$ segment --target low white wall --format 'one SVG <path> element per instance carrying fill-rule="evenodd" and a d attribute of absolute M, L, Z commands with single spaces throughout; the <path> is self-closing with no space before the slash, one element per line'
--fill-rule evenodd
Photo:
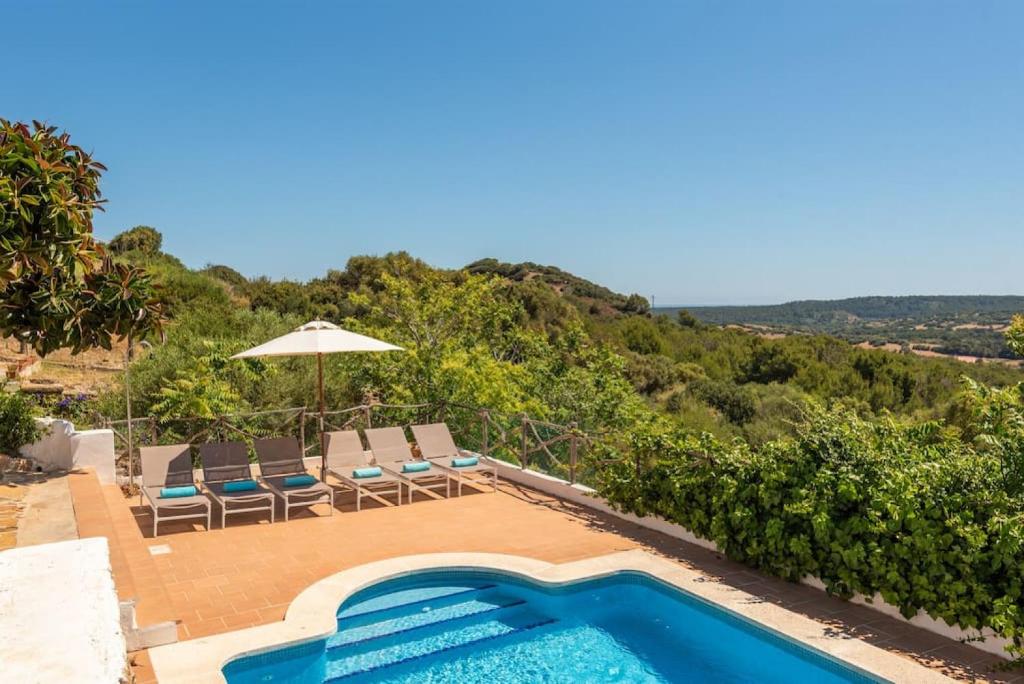
<path fill-rule="evenodd" d="M 72 682 L 86 684 L 113 684 L 125 681 L 127 663 L 125 641 L 121 630 L 119 607 L 110 565 L 107 539 L 99 537 L 10 549 L 0 554 L 0 681 L 24 684 Z"/>
<path fill-rule="evenodd" d="M 36 420 L 42 430 L 43 436 L 36 442 L 21 448 L 19 452 L 48 470 L 70 470 L 77 467 L 94 467 L 101 484 L 115 484 L 115 455 L 113 431 L 106 429 L 78 431 L 71 422 L 61 419 L 43 418 Z"/>
<path fill-rule="evenodd" d="M 20 454 L 31 459 L 46 469 L 56 469 L 67 470 L 71 469 L 70 440 L 74 427 L 72 423 L 60 419 L 43 418 L 35 420 L 40 429 L 41 435 L 40 439 L 32 444 L 21 447 Z"/>
<path fill-rule="evenodd" d="M 722 552 L 714 542 L 697 536 L 684 527 L 655 516 L 638 516 L 618 511 L 612 507 L 591 488 L 581 485 L 573 485 L 566 481 L 536 471 L 526 470 L 498 459 L 487 459 L 498 467 L 499 476 L 507 480 L 520 483 L 569 501 L 583 505 L 618 518 L 716 552 Z M 902 616 L 898 607 L 889 604 L 878 594 L 871 600 L 857 593 L 850 601 L 891 617 L 902 620 L 927 631 L 958 641 L 977 638 L 978 633 L 966 631 L 957 626 L 950 626 L 943 621 L 932 618 L 923 610 L 908 620 Z M 982 634 L 984 641 L 966 641 L 968 645 L 1004 659 L 1012 659 L 1005 649 L 1010 640 L 997 636 L 990 630 L 985 630 Z M 802 579 L 802 584 L 824 591 L 826 586 L 816 576 Z"/>
<path fill-rule="evenodd" d="M 73 467 L 93 467 L 101 484 L 114 484 L 116 479 L 115 464 L 115 443 L 113 431 L 108 429 L 95 429 L 93 430 L 77 431 L 73 432 L 70 442 L 70 454 Z"/>

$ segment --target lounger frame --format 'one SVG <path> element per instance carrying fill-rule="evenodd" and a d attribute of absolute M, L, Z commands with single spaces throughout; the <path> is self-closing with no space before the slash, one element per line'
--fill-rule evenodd
<path fill-rule="evenodd" d="M 203 489 L 221 508 L 222 529 L 226 527 L 226 517 L 231 514 L 262 512 L 269 509 L 271 523 L 275 523 L 275 497 L 273 492 L 261 485 L 256 491 L 230 492 L 223 491 L 223 485 L 229 482 L 253 479 L 248 459 L 248 447 L 242 442 L 203 443 L 199 448 L 200 460 L 203 471 Z M 228 503 L 237 503 L 247 507 L 229 507 Z"/>
<path fill-rule="evenodd" d="M 334 511 L 334 489 L 320 481 L 304 487 L 287 488 L 282 485 L 285 477 L 308 474 L 298 442 L 294 437 L 279 437 L 267 439 L 255 440 L 254 445 L 260 466 L 260 480 L 283 502 L 285 521 L 289 521 L 289 511 L 293 508 L 307 507 L 320 503 L 329 503 L 331 516 Z"/>
<path fill-rule="evenodd" d="M 140 489 L 140 505 L 148 505 L 153 515 L 153 537 L 158 537 L 158 526 L 160 522 L 205 518 L 207 531 L 211 529 L 212 519 L 211 503 L 209 498 L 201 494 L 188 497 L 177 503 L 173 498 L 163 499 L 159 497 L 159 489 L 166 487 L 183 486 L 196 486 L 193 473 L 191 454 L 191 446 L 187 444 L 140 447 L 140 460 L 142 468 L 142 485 Z M 160 510 L 174 511 L 200 508 L 204 511 L 177 515 L 161 515 Z"/>
<path fill-rule="evenodd" d="M 465 457 L 483 458 L 480 454 L 460 448 L 456 445 L 447 424 L 443 422 L 423 425 L 413 425 L 411 429 L 423 459 L 431 462 L 443 469 L 447 470 L 456 478 L 458 496 L 462 495 L 462 486 L 464 482 L 475 484 L 483 483 L 492 487 L 492 492 L 498 492 L 498 471 L 496 466 L 480 461 L 478 465 L 461 468 L 442 463 L 442 459 Z M 477 474 L 481 477 L 471 477 Z"/>
<path fill-rule="evenodd" d="M 414 458 L 403 429 L 399 427 L 368 428 L 364 432 L 368 440 L 375 464 L 407 481 L 409 503 L 411 503 L 414 490 L 431 492 L 444 487 L 446 498 L 450 497 L 452 476 L 448 468 L 439 467 L 436 471 L 414 472 L 406 472 L 402 470 L 403 464 L 421 462 L 423 460 Z"/>
<path fill-rule="evenodd" d="M 370 466 L 358 434 L 355 430 L 326 432 L 325 439 L 328 465 L 327 472 L 346 486 L 354 490 L 356 494 L 356 511 L 361 511 L 361 499 L 366 496 L 386 505 L 392 505 L 382 496 L 396 494 L 397 506 L 402 504 L 402 485 L 410 485 L 407 479 L 383 469 L 382 475 L 374 478 L 357 478 L 345 474 L 345 470 Z"/>

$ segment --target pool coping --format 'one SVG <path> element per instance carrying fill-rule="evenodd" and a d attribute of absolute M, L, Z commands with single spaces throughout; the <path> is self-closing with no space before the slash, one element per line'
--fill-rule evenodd
<path fill-rule="evenodd" d="M 336 611 L 343 601 L 355 593 L 378 582 L 428 570 L 479 570 L 509 574 L 553 586 L 583 581 L 625 571 L 647 575 L 790 640 L 809 647 L 877 677 L 894 682 L 950 682 L 954 680 L 909 659 L 834 630 L 827 625 L 754 596 L 651 553 L 637 549 L 558 564 L 554 564 L 520 556 L 486 553 L 442 553 L 405 556 L 369 563 L 338 572 L 309 586 L 292 601 L 283 621 L 162 646 L 148 650 L 153 669 L 159 684 L 225 684 L 222 668 L 231 660 L 331 636 L 336 630 Z"/>

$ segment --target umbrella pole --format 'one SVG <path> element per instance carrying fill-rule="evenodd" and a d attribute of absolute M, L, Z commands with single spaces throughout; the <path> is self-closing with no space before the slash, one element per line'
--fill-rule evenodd
<path fill-rule="evenodd" d="M 318 377 L 318 389 L 319 419 L 318 423 L 321 454 L 321 479 L 326 482 L 326 454 L 324 430 L 325 414 L 324 388 L 323 373 L 323 354 L 317 353 Z"/>

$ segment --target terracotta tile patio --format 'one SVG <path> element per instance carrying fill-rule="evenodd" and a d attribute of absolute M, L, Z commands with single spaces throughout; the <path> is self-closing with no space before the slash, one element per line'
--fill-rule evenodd
<path fill-rule="evenodd" d="M 173 619 L 183 640 L 281 620 L 290 602 L 311 583 L 349 567 L 394 556 L 449 551 L 508 553 L 559 563 L 640 547 L 742 589 L 763 601 L 773 602 L 823 622 L 836 631 L 911 658 L 963 681 L 1024 682 L 1024 673 L 993 671 L 999 660 L 966 645 L 934 635 L 868 609 L 828 597 L 817 590 L 767 578 L 704 549 L 516 485 L 504 484 L 499 494 L 473 493 L 446 500 L 423 500 L 396 508 L 364 503 L 363 511 L 356 513 L 351 495 L 340 494 L 333 517 L 325 504 L 306 512 L 296 511 L 291 521 L 271 524 L 257 516 L 233 515 L 226 529 L 205 530 L 189 521 L 162 524 L 158 539 L 151 536 L 151 517 L 135 498 L 126 499 L 117 487 L 101 486 L 92 472 L 68 475 L 81 537 L 106 536 L 109 540 L 116 585 L 121 598 L 136 598 L 140 626 Z M 144 652 L 134 656 L 136 682 L 155 681 Z"/>

